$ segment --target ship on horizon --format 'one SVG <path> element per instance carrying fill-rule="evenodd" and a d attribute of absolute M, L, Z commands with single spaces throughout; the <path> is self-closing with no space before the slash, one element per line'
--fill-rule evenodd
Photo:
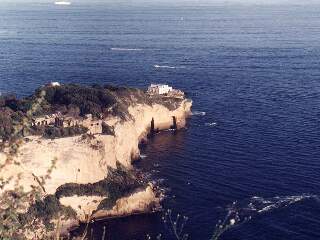
<path fill-rule="evenodd" d="M 69 1 L 55 1 L 54 4 L 57 5 L 71 5 L 71 2 Z"/>

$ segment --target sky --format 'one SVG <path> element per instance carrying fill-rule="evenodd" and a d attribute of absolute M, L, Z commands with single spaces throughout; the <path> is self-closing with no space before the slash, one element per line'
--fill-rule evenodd
<path fill-rule="evenodd" d="M 171 4 L 169 3 L 194 4 L 204 4 L 208 5 L 221 4 L 239 4 L 248 5 L 253 4 L 266 5 L 289 4 L 297 4 L 301 5 L 314 4 L 320 4 L 320 0 L 119 0 L 70 0 L 73 4 L 80 3 L 88 3 L 92 4 L 96 2 L 97 3 L 115 3 L 117 2 L 128 3 L 131 5 L 135 4 L 150 3 L 166 3 Z M 26 3 L 30 2 L 35 3 L 48 3 L 56 1 L 54 0 L 0 0 L 0 3 Z"/>
<path fill-rule="evenodd" d="M 77 5 L 94 7 L 96 5 L 109 5 L 113 7 L 137 7 L 135 8 L 144 7 L 179 7 L 195 7 L 228 6 L 234 6 L 232 5 L 248 7 L 257 6 L 275 6 L 279 5 L 286 6 L 298 5 L 300 7 L 311 5 L 317 5 L 316 8 L 320 7 L 320 0 L 66 0 L 72 2 L 72 5 L 78 6 Z M 25 5 L 32 4 L 46 4 L 53 4 L 56 0 L 0 0 L 0 9 L 1 5 L 5 5 L 11 8 L 17 8 L 19 3 Z"/>

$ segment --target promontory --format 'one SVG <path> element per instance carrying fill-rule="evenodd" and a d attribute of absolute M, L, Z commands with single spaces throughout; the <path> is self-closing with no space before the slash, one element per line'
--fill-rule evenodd
<path fill-rule="evenodd" d="M 40 87 L 31 96 L 20 99 L 10 95 L 0 96 L 0 220 L 7 232 L 0 228 L 0 233 L 15 236 L 17 240 L 22 236 L 31 239 L 48 234 L 55 234 L 58 228 L 59 232 L 65 232 L 79 223 L 101 218 L 127 215 L 152 211 L 160 206 L 161 197 L 157 193 L 154 186 L 137 173 L 132 163 L 140 157 L 139 144 L 161 130 L 183 128 L 191 111 L 192 101 L 186 97 L 184 93 L 167 85 L 153 84 L 146 90 L 124 87 L 94 85 L 90 86 L 70 84 L 60 84 L 56 82 Z"/>

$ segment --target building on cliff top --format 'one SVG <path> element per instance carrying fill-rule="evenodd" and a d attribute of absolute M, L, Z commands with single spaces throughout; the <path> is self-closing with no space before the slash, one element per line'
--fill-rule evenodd
<path fill-rule="evenodd" d="M 102 132 L 102 126 L 103 120 L 101 119 L 94 119 L 92 115 L 93 114 L 88 114 L 83 118 L 75 118 L 71 116 L 67 116 L 62 114 L 63 113 L 59 112 L 56 113 L 39 117 L 32 119 L 31 127 L 32 126 L 36 127 L 39 126 L 52 126 L 65 128 L 69 127 L 82 126 L 88 128 L 88 133 L 93 134 L 101 134 Z"/>
<path fill-rule="evenodd" d="M 152 84 L 148 87 L 148 91 L 146 91 L 150 94 L 158 94 L 163 95 L 161 94 L 166 94 L 173 90 L 173 88 L 167 85 L 161 84 Z"/>
<path fill-rule="evenodd" d="M 184 98 L 184 92 L 178 89 L 174 89 L 174 88 L 168 85 L 160 84 L 151 84 L 148 88 L 147 93 L 151 95 L 164 95 L 169 97 L 180 98 Z"/>
<path fill-rule="evenodd" d="M 58 87 L 62 85 L 58 82 L 52 82 L 48 85 L 54 87 Z"/>
<path fill-rule="evenodd" d="M 57 119 L 60 119 L 62 116 L 61 112 L 58 112 L 53 114 L 42 116 L 44 117 L 39 117 L 32 119 L 32 123 L 31 124 L 32 126 L 49 125 L 55 125 L 57 123 Z"/>

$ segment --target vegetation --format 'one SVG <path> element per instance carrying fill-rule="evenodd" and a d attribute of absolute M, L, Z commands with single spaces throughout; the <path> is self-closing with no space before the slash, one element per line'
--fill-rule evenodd
<path fill-rule="evenodd" d="M 25 103 L 26 102 L 17 100 L 14 96 L 4 96 L 0 97 L 0 138 L 4 141 L 9 141 L 23 134 L 22 129 L 22 125 L 24 121 L 27 117 L 24 111 L 25 109 Z"/>
<path fill-rule="evenodd" d="M 41 126 L 36 127 L 31 127 L 31 119 L 40 116 L 60 111 L 64 114 L 66 114 L 77 117 L 87 114 L 93 114 L 94 117 L 101 117 L 101 114 L 107 114 L 107 109 L 116 103 L 115 95 L 107 89 L 100 87 L 90 87 L 74 85 L 66 85 L 61 87 L 54 87 L 48 86 L 40 88 L 31 96 L 23 99 L 17 99 L 14 95 L 2 96 L 0 98 L 0 136 L 1 142 L 12 142 L 21 137 L 30 134 L 44 135 L 51 138 L 60 137 L 71 136 L 84 133 L 85 129 L 81 127 L 60 128 L 52 127 L 47 127 L 45 128 Z"/>
<path fill-rule="evenodd" d="M 48 126 L 44 128 L 44 137 L 52 139 L 57 138 L 69 137 L 78 135 L 85 134 L 88 130 L 86 127 L 80 126 L 62 127 Z"/>
<path fill-rule="evenodd" d="M 165 211 L 162 217 L 162 220 L 165 225 L 166 226 L 168 231 L 172 236 L 174 239 L 179 240 L 186 240 L 189 238 L 189 234 L 185 233 L 184 234 L 184 229 L 189 218 L 185 216 L 178 214 L 175 217 L 173 214 L 171 209 L 169 209 Z M 157 238 L 160 239 L 161 239 L 161 235 Z"/>
<path fill-rule="evenodd" d="M 51 195 L 47 196 L 43 199 L 42 196 L 45 192 L 44 185 L 46 180 L 49 179 L 52 171 L 55 167 L 56 159 L 54 159 L 51 166 L 47 171 L 46 176 L 36 177 L 39 184 L 36 186 L 32 186 L 32 190 L 25 192 L 21 186 L 19 186 L 20 176 L 14 181 L 11 179 L 0 179 L 0 187 L 2 190 L 9 184 L 14 183 L 14 189 L 5 191 L 1 194 L 0 203 L 0 239 L 13 239 L 18 240 L 26 239 L 26 235 L 33 239 L 53 239 L 50 235 L 50 231 L 54 230 L 55 226 L 49 222 L 53 219 L 59 219 L 61 215 L 68 218 L 76 216 L 72 209 L 60 205 L 60 204 L 55 197 Z M 57 237 L 54 239 L 59 240 L 59 235 L 57 232 Z"/>
<path fill-rule="evenodd" d="M 31 120 L 36 117 L 51 114 L 58 111 L 65 115 L 77 117 L 91 114 L 96 118 L 104 117 L 111 114 L 119 117 L 124 120 L 131 117 L 127 110 L 129 106 L 137 104 L 146 104 L 151 105 L 155 103 L 163 105 L 172 110 L 178 107 L 182 100 L 174 98 L 158 96 L 150 96 L 143 91 L 135 88 L 117 87 L 108 85 L 102 86 L 98 85 L 86 86 L 71 84 L 59 86 L 47 86 L 39 88 L 34 94 L 26 98 L 18 99 L 14 95 L 0 96 L 0 138 L 4 141 L 13 141 L 19 137 L 31 134 L 43 134 L 44 132 L 41 128 L 31 128 Z M 63 130 L 54 128 L 50 128 L 45 131 L 45 136 L 50 137 L 58 137 L 71 136 L 74 134 L 80 134 L 82 130 L 72 128 Z M 103 128 L 104 134 L 108 134 L 113 135 L 113 130 L 104 125 Z"/>
<path fill-rule="evenodd" d="M 111 114 L 119 117 L 124 120 L 131 117 L 128 111 L 128 107 L 137 104 L 146 104 L 150 105 L 157 103 L 164 105 L 171 109 L 176 108 L 180 100 L 168 98 L 164 99 L 159 96 L 151 97 L 139 89 L 108 86 L 83 86 L 71 84 L 54 87 L 50 86 L 41 87 L 32 95 L 27 98 L 19 99 L 12 95 L 0 96 L 0 152 L 4 149 L 4 144 L 9 143 L 8 160 L 13 161 L 12 155 L 16 154 L 23 137 L 30 135 L 41 135 L 47 138 L 56 138 L 72 136 L 82 134 L 86 139 L 95 137 L 87 134 L 88 128 L 80 126 L 65 127 L 51 126 L 31 126 L 32 119 L 59 111 L 64 115 L 79 117 L 83 117 L 87 114 L 92 114 L 94 118 L 101 118 Z M 146 183 L 137 178 L 135 172 L 126 169 L 118 163 L 116 169 L 108 168 L 108 174 L 104 180 L 91 184 L 80 184 L 68 183 L 59 187 L 54 195 L 47 195 L 44 188 L 45 182 L 50 176 L 52 168 L 48 170 L 48 175 L 35 178 L 39 186 L 32 186 L 32 191 L 26 192 L 19 186 L 19 181 L 14 183 L 15 187 L 12 191 L 6 191 L 1 195 L 0 204 L 0 239 L 24 239 L 24 232 L 28 231 L 34 234 L 34 239 L 46 238 L 46 232 L 39 233 L 38 230 L 44 226 L 49 230 L 54 228 L 50 220 L 62 217 L 71 218 L 75 217 L 75 212 L 70 208 L 61 205 L 59 201 L 60 197 L 77 195 L 82 196 L 100 195 L 107 198 L 99 204 L 98 209 L 108 209 L 114 206 L 116 200 L 133 192 L 142 187 L 146 187 Z M 115 135 L 114 128 L 102 123 L 102 133 L 108 135 Z M 0 175 L 0 189 L 11 183 L 11 179 L 3 180 Z"/>
<path fill-rule="evenodd" d="M 57 189 L 55 195 L 57 199 L 62 197 L 66 197 L 75 195 L 82 196 L 93 196 L 91 195 L 100 196 L 104 196 L 107 198 L 100 204 L 99 209 L 108 209 L 115 205 L 116 200 L 129 194 L 141 187 L 145 186 L 145 184 L 140 182 L 136 177 L 133 171 L 127 170 L 118 162 L 116 170 L 110 167 L 108 169 L 108 175 L 105 179 L 95 183 L 89 184 L 84 184 L 68 183 L 61 186 Z"/>
<path fill-rule="evenodd" d="M 63 216 L 68 219 L 71 218 L 76 219 L 76 212 L 70 207 L 66 207 L 60 204 L 59 200 L 53 195 L 48 195 L 42 200 L 36 200 L 34 204 L 30 207 L 26 213 L 22 214 L 19 215 L 19 221 L 23 226 L 28 224 L 29 225 L 35 219 L 39 220 L 43 222 L 47 230 L 54 230 L 54 225 L 55 224 L 51 223 L 52 219 L 57 219 L 61 216 Z"/>
<path fill-rule="evenodd" d="M 115 133 L 114 128 L 108 125 L 104 122 L 102 122 L 102 134 L 115 136 Z"/>
<path fill-rule="evenodd" d="M 61 87 L 46 87 L 45 89 L 46 93 L 45 98 L 46 102 L 51 106 L 52 106 L 52 110 L 59 109 L 66 110 L 70 113 L 79 113 L 79 115 L 83 116 L 87 114 L 91 114 L 96 117 L 100 117 L 101 114 L 105 112 L 106 109 L 110 107 L 116 103 L 116 99 L 113 93 L 108 90 L 98 86 L 94 87 L 81 86 L 72 84 L 68 85 L 65 85 Z"/>
<path fill-rule="evenodd" d="M 183 100 L 184 99 L 179 98 L 169 97 L 165 97 L 165 98 L 161 96 L 155 95 L 150 97 L 150 101 L 153 103 L 165 106 L 166 107 L 171 111 L 172 111 L 178 108 Z"/>
<path fill-rule="evenodd" d="M 92 184 L 66 184 L 58 188 L 55 195 L 46 195 L 42 198 L 46 191 L 44 187 L 46 180 L 50 178 L 51 173 L 55 166 L 57 160 L 54 159 L 50 168 L 45 176 L 39 177 L 34 176 L 39 184 L 38 186 L 33 186 L 32 191 L 28 192 L 24 192 L 22 188 L 17 184 L 14 190 L 5 192 L 0 200 L 0 239 L 25 239 L 25 234 L 32 234 L 34 239 L 52 239 L 49 235 L 59 228 L 52 223 L 52 219 L 57 221 L 62 218 L 67 219 L 76 219 L 76 213 L 72 208 L 61 205 L 59 199 L 64 196 L 82 195 L 98 195 L 107 197 L 100 205 L 99 208 L 108 209 L 113 207 L 117 199 L 123 197 L 145 184 L 138 180 L 134 171 L 128 170 L 118 162 L 116 169 L 109 168 L 107 177 L 102 181 Z M 4 188 L 11 180 L 6 181 L 1 180 L 0 188 Z"/>

